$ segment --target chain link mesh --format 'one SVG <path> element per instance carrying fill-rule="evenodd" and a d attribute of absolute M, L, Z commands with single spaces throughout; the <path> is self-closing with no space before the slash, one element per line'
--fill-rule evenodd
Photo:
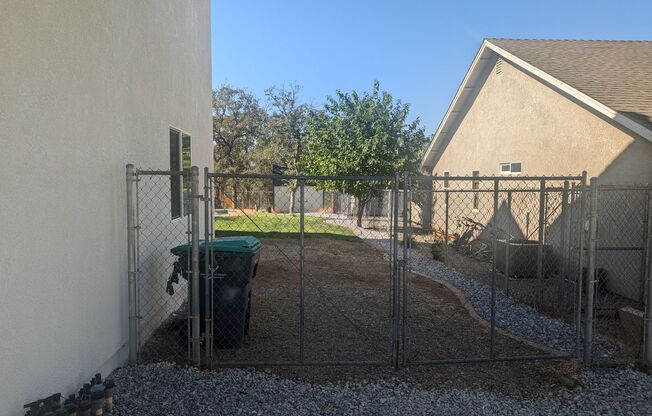
<path fill-rule="evenodd" d="M 207 174 L 202 218 L 206 221 L 199 252 L 201 351 L 207 365 L 304 364 L 416 363 L 568 356 L 578 356 L 583 348 L 587 297 L 588 234 L 590 194 L 576 177 L 550 179 L 461 177 L 373 178 L 293 178 L 271 176 Z M 137 174 L 136 200 L 138 348 L 141 361 L 190 362 L 189 278 L 191 273 L 191 213 L 186 174 L 180 173 Z M 630 335 L 621 315 L 624 308 L 643 310 L 647 255 L 650 188 L 601 186 L 597 213 L 596 284 L 593 303 L 594 357 L 611 358 Z M 262 248 L 244 238 L 249 235 L 261 242 Z M 639 354 L 641 342 L 637 338 L 632 354 Z"/>
<path fill-rule="evenodd" d="M 189 342 L 188 323 L 189 314 L 187 277 L 190 270 L 190 264 L 180 264 L 171 249 L 183 244 L 188 244 L 188 253 L 190 246 L 190 212 L 188 198 L 181 193 L 175 193 L 181 200 L 173 201 L 171 188 L 182 186 L 184 176 L 165 174 L 159 175 L 137 175 L 137 234 L 138 262 L 137 309 L 139 313 L 139 358 L 143 361 L 171 361 L 185 363 L 188 358 L 188 346 Z M 176 211 L 175 205 L 184 207 L 181 212 Z"/>

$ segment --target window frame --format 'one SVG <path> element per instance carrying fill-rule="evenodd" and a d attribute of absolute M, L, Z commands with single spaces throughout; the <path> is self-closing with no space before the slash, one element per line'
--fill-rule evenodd
<path fill-rule="evenodd" d="M 522 161 L 516 160 L 517 161 L 503 162 L 499 162 L 499 174 L 504 176 L 519 175 L 522 173 Z M 518 164 L 520 165 L 520 169 L 517 173 L 513 171 L 513 166 L 514 164 Z M 505 171 L 503 171 L 503 166 L 508 166 L 509 170 Z"/>
<path fill-rule="evenodd" d="M 190 213 L 186 206 L 186 202 L 188 198 L 190 182 L 189 179 L 190 168 L 192 165 L 192 135 L 186 131 L 170 125 L 168 129 L 170 156 L 170 171 L 174 173 L 177 172 L 183 172 L 184 174 L 180 176 L 175 174 L 170 175 L 170 212 L 172 220 L 181 219 L 187 217 Z M 176 134 L 176 160 L 179 166 L 173 166 L 173 134 Z M 179 188 L 175 194 L 174 189 L 177 187 Z M 187 151 L 187 159 L 185 156 Z"/>

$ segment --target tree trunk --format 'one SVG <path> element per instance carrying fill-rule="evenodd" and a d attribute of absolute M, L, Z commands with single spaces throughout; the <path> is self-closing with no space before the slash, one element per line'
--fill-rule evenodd
<path fill-rule="evenodd" d="M 362 218 L 364 213 L 364 209 L 366 204 L 366 200 L 360 199 L 358 200 L 357 213 L 357 220 L 356 224 L 358 227 L 362 227 Z"/>
<path fill-rule="evenodd" d="M 290 214 L 293 214 L 295 210 L 295 206 L 296 192 L 298 188 L 299 187 L 295 184 L 291 185 L 287 185 L 290 192 L 289 211 Z"/>

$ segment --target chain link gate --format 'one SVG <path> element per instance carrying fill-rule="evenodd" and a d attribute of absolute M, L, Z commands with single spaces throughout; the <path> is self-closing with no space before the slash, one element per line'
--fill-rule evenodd
<path fill-rule="evenodd" d="M 198 303 L 192 301 L 198 297 L 197 270 L 193 247 L 198 247 L 199 214 L 198 209 L 198 170 L 195 166 L 188 171 L 173 172 L 169 171 L 137 170 L 131 165 L 127 165 L 127 214 L 130 311 L 130 361 L 148 362 L 165 360 L 180 363 L 192 362 L 200 366 L 200 344 Z M 192 261 L 180 262 L 179 258 L 186 258 Z"/>
<path fill-rule="evenodd" d="M 403 215 L 407 239 L 412 249 L 403 251 L 409 258 L 404 288 L 404 363 L 417 365 L 464 362 L 538 360 L 577 357 L 582 347 L 581 318 L 581 265 L 571 254 L 584 251 L 576 246 L 584 240 L 571 238 L 581 232 L 582 222 L 576 205 L 577 193 L 586 177 L 427 177 L 408 178 L 410 212 Z"/>
<path fill-rule="evenodd" d="M 127 166 L 127 211 L 130 311 L 130 361 L 166 361 L 204 366 L 335 365 L 385 365 L 395 367 L 446 363 L 581 358 L 587 361 L 610 357 L 614 349 L 605 339 L 605 305 L 647 307 L 650 269 L 650 188 L 586 186 L 586 176 L 552 177 L 438 177 L 434 176 L 348 177 L 204 173 L 202 194 L 197 167 L 181 172 L 138 170 Z M 613 287 L 605 288 L 602 270 L 625 270 L 628 279 L 610 280 L 633 293 L 620 294 Z M 252 241 L 241 238 L 251 235 L 262 242 L 262 250 Z M 619 262 L 604 254 L 617 253 Z M 627 209 L 609 208 L 625 204 Z"/>
<path fill-rule="evenodd" d="M 235 174 L 209 173 L 205 171 L 204 213 L 207 219 L 204 234 L 204 241 L 222 241 L 226 238 L 250 235 L 262 241 L 263 246 L 252 272 L 251 284 L 243 285 L 239 293 L 249 306 L 223 314 L 222 323 L 214 321 L 209 343 L 214 345 L 208 362 L 218 366 L 293 365 L 395 365 L 398 348 L 398 273 L 395 248 L 398 234 L 394 217 L 396 198 L 396 177 L 356 177 Z M 364 204 L 350 195 L 339 193 L 335 204 L 333 193 L 324 190 L 333 188 L 336 182 L 345 187 L 350 184 L 371 189 L 389 189 L 388 193 L 375 191 Z M 208 250 L 205 269 L 209 271 L 208 280 L 216 284 L 220 268 L 214 264 L 226 264 L 229 254 Z M 236 334 L 247 336 L 247 342 L 238 342 L 238 349 L 216 345 L 219 339 Z M 233 317 L 245 314 L 245 333 L 233 327 Z M 222 292 L 213 286 L 206 302 L 214 306 Z M 260 201 L 267 201 L 265 206 L 256 205 Z M 366 240 L 372 244 L 361 244 L 361 240 Z M 252 204 L 251 194 L 257 195 Z"/>

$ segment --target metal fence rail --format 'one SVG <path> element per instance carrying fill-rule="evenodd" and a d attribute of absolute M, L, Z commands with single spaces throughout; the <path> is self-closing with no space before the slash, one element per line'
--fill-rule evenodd
<path fill-rule="evenodd" d="M 651 187 L 588 185 L 586 175 L 537 177 L 325 176 L 235 174 L 202 172 L 195 167 L 183 172 L 140 170 L 127 166 L 127 221 L 130 310 L 130 361 L 168 360 L 200 366 L 374 365 L 403 366 L 451 363 L 580 358 L 588 362 L 620 355 L 625 320 L 632 320 L 622 310 L 642 311 L 635 354 L 652 361 L 650 264 L 652 193 Z M 223 250 L 220 243 L 250 235 L 262 242 L 262 248 Z"/>

